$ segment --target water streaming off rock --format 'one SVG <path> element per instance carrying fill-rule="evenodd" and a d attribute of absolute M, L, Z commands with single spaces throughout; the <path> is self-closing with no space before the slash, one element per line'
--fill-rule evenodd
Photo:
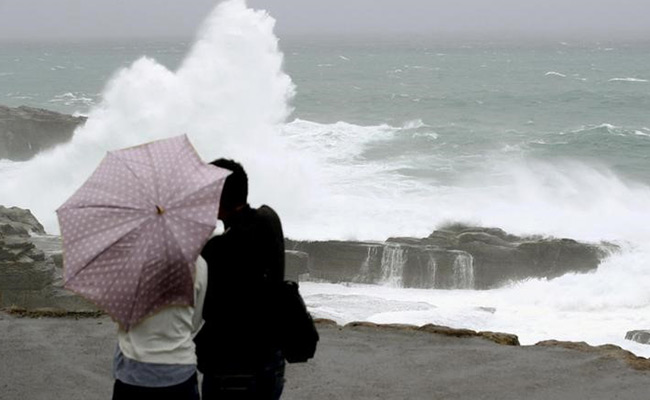
<path fill-rule="evenodd" d="M 471 254 L 464 252 L 458 252 L 458 253 L 453 263 L 453 276 L 454 288 L 459 289 L 474 289 L 474 277 L 473 258 Z"/>
<path fill-rule="evenodd" d="M 399 245 L 394 244 L 390 244 L 385 246 L 384 245 L 381 263 L 381 268 L 382 274 L 381 279 L 381 283 L 393 287 L 402 287 L 405 262 L 407 262 L 407 251 Z"/>

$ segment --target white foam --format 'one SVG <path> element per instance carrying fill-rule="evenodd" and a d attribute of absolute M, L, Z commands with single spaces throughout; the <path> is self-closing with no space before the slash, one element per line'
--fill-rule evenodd
<path fill-rule="evenodd" d="M 545 76 L 551 76 L 562 77 L 562 78 L 566 77 L 566 75 L 558 72 L 552 71 L 550 71 L 545 73 Z"/>
<path fill-rule="evenodd" d="M 647 248 L 628 251 L 610 258 L 595 273 L 566 275 L 554 280 L 532 280 L 504 288 L 484 291 L 451 290 L 398 289 L 385 286 L 359 285 L 343 285 L 303 282 L 300 287 L 309 308 L 317 317 L 331 318 L 342 324 L 358 320 L 380 323 L 399 323 L 416 325 L 435 324 L 468 329 L 514 333 L 518 336 L 522 345 L 530 345 L 542 340 L 553 339 L 571 341 L 585 341 L 591 345 L 614 344 L 646 357 L 650 357 L 650 348 L 624 339 L 627 331 L 647 328 L 649 307 L 646 285 L 650 284 Z M 342 302 L 346 298 L 355 298 L 354 302 Z M 386 304 L 396 305 L 389 308 Z"/>
<path fill-rule="evenodd" d="M 621 127 L 611 124 L 607 123 L 603 123 L 598 125 L 585 125 L 578 128 L 570 131 L 570 133 L 578 134 L 597 130 L 604 129 L 610 133 L 614 133 L 619 132 L 623 129 Z M 564 132 L 560 133 L 564 135 Z"/>
<path fill-rule="evenodd" d="M 514 232 L 550 234 L 588 240 L 650 240 L 650 230 L 644 223 L 650 196 L 650 189 L 647 185 L 623 180 L 605 167 L 566 160 L 558 160 L 552 163 L 521 161 L 519 146 L 508 146 L 501 149 L 513 157 L 503 160 L 503 152 L 486 158 L 481 170 L 457 177 L 453 187 L 439 186 L 433 181 L 409 178 L 394 172 L 402 168 L 433 168 L 431 155 L 401 157 L 397 155 L 373 161 L 361 156 L 367 146 L 375 141 L 384 142 L 394 139 L 412 125 L 407 123 L 402 129 L 385 125 L 362 127 L 342 122 L 326 124 L 297 120 L 285 127 L 285 134 L 294 148 L 317 162 L 327 185 L 317 208 L 309 213 L 309 219 L 301 222 L 287 221 L 297 238 L 322 239 L 354 238 L 383 240 L 394 235 L 427 236 L 435 226 L 446 221 L 466 220 L 504 228 Z M 610 124 L 602 124 L 596 127 L 617 131 L 617 127 Z M 440 166 L 455 162 L 442 157 Z"/>
<path fill-rule="evenodd" d="M 405 122 L 402 127 L 402 128 L 407 130 L 410 129 L 416 129 L 425 127 L 429 127 L 430 126 L 426 124 L 421 120 L 423 119 L 416 119 Z"/>
<path fill-rule="evenodd" d="M 626 78 L 614 78 L 607 80 L 610 82 L 648 82 L 648 80 L 644 79 L 628 77 Z"/>
<path fill-rule="evenodd" d="M 68 92 L 56 95 L 48 102 L 55 103 L 62 103 L 67 106 L 80 105 L 87 106 L 91 106 L 95 103 L 94 99 L 88 96 L 87 94 L 78 92 Z"/>
<path fill-rule="evenodd" d="M 436 132 L 416 132 L 411 136 L 414 138 L 425 138 L 429 139 L 436 140 L 440 137 L 439 136 Z"/>

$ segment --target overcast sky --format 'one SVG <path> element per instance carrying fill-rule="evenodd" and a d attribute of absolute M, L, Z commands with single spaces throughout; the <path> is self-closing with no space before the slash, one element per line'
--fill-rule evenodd
<path fill-rule="evenodd" d="M 302 34 L 431 32 L 472 33 L 493 33 L 498 32 L 569 35 L 578 34 L 605 37 L 612 35 L 650 36 L 650 0 L 247 0 L 251 7 L 267 9 L 277 20 L 276 32 L 279 36 Z M 180 36 L 191 37 L 202 20 L 219 0 L 0 0 L 0 39 L 39 39 L 46 38 L 54 40 L 68 38 L 89 39 L 110 37 L 149 37 Z"/>

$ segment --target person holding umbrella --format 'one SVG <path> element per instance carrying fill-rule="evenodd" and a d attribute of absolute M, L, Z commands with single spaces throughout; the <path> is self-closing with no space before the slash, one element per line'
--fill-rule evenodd
<path fill-rule="evenodd" d="M 115 379 L 113 391 L 113 400 L 167 399 L 172 400 L 199 400 L 195 350 L 192 339 L 202 324 L 202 311 L 207 283 L 207 265 L 204 259 L 199 256 L 194 269 L 194 306 L 171 306 L 163 308 L 128 330 L 118 327 L 118 343 L 114 358 L 113 372 Z"/>
<path fill-rule="evenodd" d="M 204 163 L 184 135 L 121 150 L 109 152 L 92 175 L 57 211 L 63 240 L 64 285 L 97 305 L 118 323 L 118 344 L 114 359 L 114 400 L 143 399 L 198 400 L 197 363 L 193 338 L 202 323 L 202 310 L 208 277 L 206 262 L 198 255 L 216 226 L 216 215 L 223 186 L 229 171 Z"/>
<path fill-rule="evenodd" d="M 284 237 L 280 220 L 276 212 L 266 205 L 256 208 L 250 207 L 247 201 L 248 183 L 246 172 L 240 164 L 232 160 L 218 159 L 211 164 L 233 172 L 227 178 L 222 192 L 218 218 L 223 221 L 225 231 L 209 240 L 202 251 L 202 255 L 208 263 L 209 281 L 203 312 L 205 323 L 196 338 L 199 371 L 203 373 L 202 394 L 204 400 L 221 399 L 280 399 L 284 383 L 285 360 L 280 347 L 278 289 L 284 280 Z"/>

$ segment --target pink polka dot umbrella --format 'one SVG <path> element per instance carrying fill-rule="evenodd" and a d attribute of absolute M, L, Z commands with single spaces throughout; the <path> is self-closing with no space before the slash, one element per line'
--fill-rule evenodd
<path fill-rule="evenodd" d="M 127 330 L 162 307 L 174 305 L 193 305 L 193 282 L 194 266 L 202 248 L 216 226 L 216 218 L 223 184 L 230 171 L 204 163 L 193 148 L 186 135 L 182 135 L 108 153 L 91 176 L 57 211 L 63 242 L 64 280 L 65 287 L 87 298 L 114 318 L 122 328 Z"/>

